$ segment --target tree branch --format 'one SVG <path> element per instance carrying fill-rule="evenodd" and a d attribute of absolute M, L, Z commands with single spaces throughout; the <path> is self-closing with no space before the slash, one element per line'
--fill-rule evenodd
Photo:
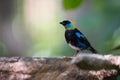
<path fill-rule="evenodd" d="M 3 80 L 42 80 L 40 79 L 45 80 L 116 80 L 118 75 L 119 75 L 120 65 L 120 58 L 119 56 L 107 55 L 90 54 L 80 54 L 75 57 L 71 58 L 64 57 L 58 58 L 46 58 L 40 57 L 42 58 L 36 57 L 31 58 L 29 57 L 1 57 L 0 60 L 0 79 Z"/>
<path fill-rule="evenodd" d="M 107 55 L 93 54 L 80 54 L 78 55 L 72 59 L 72 63 L 77 65 L 80 69 L 95 70 L 105 69 L 109 70 L 107 69 L 113 69 L 120 70 L 120 56 Z"/>

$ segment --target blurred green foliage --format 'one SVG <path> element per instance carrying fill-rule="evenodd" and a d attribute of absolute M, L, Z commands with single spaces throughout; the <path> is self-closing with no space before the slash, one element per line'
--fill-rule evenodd
<path fill-rule="evenodd" d="M 4 56 L 6 52 L 6 50 L 4 49 L 6 49 L 4 44 L 0 42 L 0 56 Z"/>
<path fill-rule="evenodd" d="M 120 74 L 117 78 L 117 80 L 120 80 Z"/>
<path fill-rule="evenodd" d="M 82 4 L 83 0 L 63 0 L 63 5 L 65 10 L 71 10 L 77 8 Z"/>
<path fill-rule="evenodd" d="M 26 56 L 24 55 L 31 56 L 72 56 L 76 52 L 68 46 L 65 40 L 64 35 L 64 30 L 63 26 L 60 25 L 59 22 L 65 19 L 67 19 L 71 20 L 75 22 L 77 27 L 87 38 L 95 49 L 100 53 L 107 54 L 107 53 L 111 53 L 111 49 L 120 45 L 120 1 L 118 0 L 39 0 L 35 1 L 27 0 L 18 0 L 14 2 L 14 0 L 10 3 L 11 5 L 8 5 L 7 2 L 2 3 L 0 9 L 1 9 L 0 16 L 1 23 L 0 24 L 0 55 L 2 56 L 6 56 L 6 54 L 12 56 L 11 53 L 15 52 L 14 53 L 14 55 L 21 55 Z M 10 12 L 9 11 L 13 13 L 11 14 L 6 14 Z M 12 14 L 12 19 L 9 19 L 10 18 Z M 119 54 L 119 50 L 118 52 L 114 52 Z M 10 6 L 13 5 L 14 3 L 14 6 Z M 9 6 L 9 8 L 5 8 L 8 7 Z M 3 16 L 3 21 L 2 19 Z"/>
<path fill-rule="evenodd" d="M 78 26 L 76 27 L 80 28 L 81 32 L 83 32 L 85 34 L 92 44 L 98 51 L 98 52 L 103 53 L 110 53 L 112 49 L 113 48 L 120 45 L 120 29 L 119 31 L 120 27 L 120 22 L 119 24 L 120 18 L 120 7 L 119 3 L 120 1 L 118 0 L 113 0 L 109 1 L 107 0 L 103 0 L 95 1 L 97 0 L 84 1 L 84 2 L 80 0 L 78 0 L 79 1 L 78 3 L 80 2 L 80 4 L 75 4 L 77 5 L 75 6 L 73 6 L 75 2 L 75 1 L 77 2 L 77 0 L 74 0 L 72 1 L 74 2 L 67 0 L 63 0 L 63 3 L 64 9 L 68 10 L 72 10 L 71 11 L 80 8 L 81 8 L 81 3 L 82 5 L 86 5 L 84 4 L 85 2 L 86 3 L 87 8 L 83 8 L 86 10 L 82 10 L 80 11 L 84 11 L 77 15 L 77 21 L 75 22 L 79 23 L 77 24 L 82 26 Z M 112 53 L 114 53 L 113 51 Z M 115 52 L 116 54 L 116 51 Z"/>

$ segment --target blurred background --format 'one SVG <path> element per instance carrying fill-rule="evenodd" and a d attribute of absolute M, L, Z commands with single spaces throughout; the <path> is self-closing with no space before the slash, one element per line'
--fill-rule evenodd
<path fill-rule="evenodd" d="M 91 43 L 91 44 L 99 53 L 104 54 L 108 54 L 112 53 L 115 54 L 119 54 L 120 38 L 120 0 L 0 0 L 0 56 L 42 56 L 46 57 L 51 56 L 49 57 L 60 56 L 72 56 L 75 52 L 74 50 L 69 47 L 66 43 L 64 36 L 64 30 L 63 26 L 58 23 L 66 19 L 74 21 L 76 23 L 77 27 L 87 38 Z M 114 51 L 110 49 L 117 47 L 118 46 L 117 50 Z"/>

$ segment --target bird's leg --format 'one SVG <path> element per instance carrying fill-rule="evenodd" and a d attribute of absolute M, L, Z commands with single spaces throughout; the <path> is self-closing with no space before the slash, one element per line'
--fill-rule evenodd
<path fill-rule="evenodd" d="M 79 50 L 76 50 L 74 56 L 76 56 L 79 52 Z"/>
<path fill-rule="evenodd" d="M 79 51 L 78 49 L 76 52 L 76 56 L 79 52 Z"/>

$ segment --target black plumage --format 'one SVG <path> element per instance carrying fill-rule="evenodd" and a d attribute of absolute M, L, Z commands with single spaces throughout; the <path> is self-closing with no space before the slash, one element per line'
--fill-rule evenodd
<path fill-rule="evenodd" d="M 65 28 L 65 37 L 66 41 L 70 47 L 74 49 L 78 52 L 80 51 L 87 50 L 91 51 L 93 53 L 97 53 L 97 52 L 91 45 L 88 41 L 86 37 L 76 28 L 75 28 L 71 22 L 67 20 L 64 21 L 59 23 L 62 24 Z"/>
<path fill-rule="evenodd" d="M 73 30 L 66 30 L 65 33 L 65 38 L 67 43 L 70 44 L 72 44 L 70 45 L 76 47 L 77 52 L 79 52 L 79 50 L 83 50 L 88 49 L 94 53 L 98 53 L 97 52 L 91 45 L 88 41 L 86 37 L 77 29 L 76 28 Z M 77 37 L 76 33 L 75 35 L 76 32 L 80 33 L 80 34 L 84 36 L 82 37 Z M 79 44 L 80 43 L 82 44 Z M 77 50 L 77 48 L 78 48 L 78 49 Z"/>

